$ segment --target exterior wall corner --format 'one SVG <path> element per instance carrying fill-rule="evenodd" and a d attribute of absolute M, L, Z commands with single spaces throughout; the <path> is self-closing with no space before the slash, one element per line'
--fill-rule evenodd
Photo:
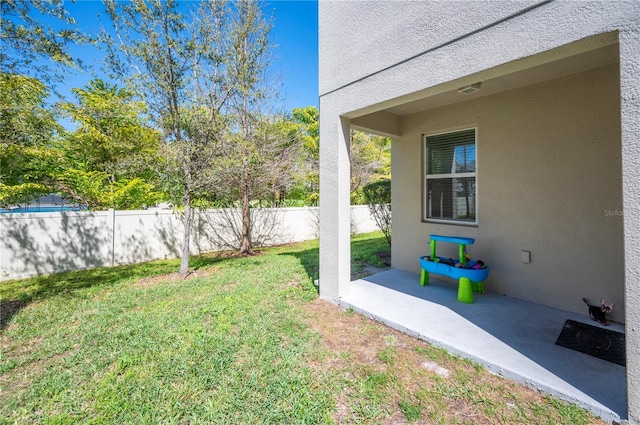
<path fill-rule="evenodd" d="M 350 163 L 349 155 L 350 136 L 350 121 L 340 117 L 328 104 L 323 102 L 321 97 L 320 142 L 320 265 L 319 283 L 321 298 L 334 303 L 338 303 L 341 297 L 348 295 L 350 276 Z"/>
<path fill-rule="evenodd" d="M 640 68 L 640 32 L 636 26 L 627 31 L 620 31 L 620 72 L 621 106 L 622 164 L 623 205 L 624 219 L 625 283 L 627 373 L 628 405 L 629 423 L 635 425 L 640 424 L 640 258 L 638 254 L 640 250 L 640 81 L 637 76 Z"/>

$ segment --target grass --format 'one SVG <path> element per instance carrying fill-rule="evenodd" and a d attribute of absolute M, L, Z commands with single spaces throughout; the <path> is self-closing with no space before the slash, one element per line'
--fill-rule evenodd
<path fill-rule="evenodd" d="M 0 376 L 0 423 L 92 423 L 99 424 L 124 423 L 308 424 L 331 423 L 601 423 L 582 410 L 489 374 L 479 367 L 382 325 L 318 299 L 313 281 L 318 271 L 318 242 L 314 241 L 268 249 L 253 257 L 237 257 L 227 254 L 212 254 L 192 259 L 197 272 L 186 279 L 177 279 L 178 260 L 75 272 L 1 283 L 2 316 Z M 379 233 L 354 237 L 352 248 L 354 275 L 361 275 L 368 266 L 384 267 L 390 249 Z M 435 364 L 448 374 L 434 372 L 423 364 Z"/>

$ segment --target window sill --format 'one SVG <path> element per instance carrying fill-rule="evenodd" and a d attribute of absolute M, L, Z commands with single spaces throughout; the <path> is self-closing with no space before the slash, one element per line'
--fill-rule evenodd
<path fill-rule="evenodd" d="M 477 222 L 461 221 L 451 220 L 429 219 L 423 219 L 422 221 L 423 223 L 438 224 L 450 225 L 470 227 L 479 227 L 479 224 Z"/>

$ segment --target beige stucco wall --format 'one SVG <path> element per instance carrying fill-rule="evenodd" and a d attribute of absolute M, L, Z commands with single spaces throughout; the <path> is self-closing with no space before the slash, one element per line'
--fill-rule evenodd
<path fill-rule="evenodd" d="M 402 138 L 394 140 L 392 154 L 393 192 L 393 267 L 419 272 L 418 256 L 427 254 L 426 244 L 429 234 L 461 235 L 477 238 L 476 244 L 468 248 L 471 255 L 490 263 L 491 273 L 485 285 L 487 290 L 572 311 L 586 312 L 582 296 L 596 302 L 603 296 L 617 303 L 612 319 L 624 323 L 624 290 L 620 123 L 618 66 L 610 66 L 413 115 L 402 121 Z M 477 155 L 478 225 L 473 227 L 422 222 L 422 134 L 477 127 Z M 531 251 L 531 263 L 525 265 L 521 260 L 521 250 Z"/>
<path fill-rule="evenodd" d="M 542 2 L 539 0 L 521 0 L 517 1 L 493 0 L 489 2 L 470 1 L 460 8 L 448 2 L 404 1 L 340 1 L 319 1 L 321 58 L 324 64 L 320 69 L 320 93 L 326 93 L 428 50 L 433 49 L 513 15 L 520 13 Z M 425 20 L 425 15 L 439 18 Z M 349 40 L 349 48 L 345 48 L 345 40 Z"/>

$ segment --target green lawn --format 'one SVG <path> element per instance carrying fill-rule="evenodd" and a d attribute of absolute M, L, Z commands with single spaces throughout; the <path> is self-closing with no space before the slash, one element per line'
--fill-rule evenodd
<path fill-rule="evenodd" d="M 396 411 L 410 421 L 433 417 L 419 395 L 424 393 L 446 408 L 448 394 L 425 393 L 426 383 L 412 393 L 399 390 L 399 373 L 387 368 L 402 366 L 397 346 L 390 346 L 374 355 L 375 365 L 361 364 L 357 357 L 333 351 L 323 342 L 323 334 L 309 322 L 307 308 L 318 303 L 314 283 L 318 270 L 318 242 L 310 242 L 265 250 L 258 256 L 244 257 L 216 254 L 194 258 L 195 276 L 178 280 L 170 274 L 178 269 L 178 261 L 160 261 L 136 265 L 68 273 L 2 283 L 2 356 L 0 364 L 0 423 L 120 423 L 310 424 L 339 422 L 376 424 Z M 357 236 L 353 242 L 353 273 L 358 274 L 367 265 L 379 266 L 389 249 L 380 233 Z M 557 418 L 559 423 L 588 422 L 592 420 L 582 411 L 566 404 L 546 401 L 530 408 L 531 413 L 520 414 L 537 424 L 538 419 Z M 392 331 L 376 323 L 337 308 L 325 316 L 330 320 L 362 320 L 367 330 L 384 336 Z M 424 360 L 442 356 L 442 352 L 417 341 L 410 354 Z M 336 414 L 337 406 L 346 403 L 349 414 Z M 453 358 L 445 360 L 466 367 L 469 363 Z M 472 367 L 469 373 L 489 375 L 480 368 Z M 436 423 L 451 423 L 446 413 Z M 335 331 L 334 335 L 343 337 L 350 329 Z"/>

